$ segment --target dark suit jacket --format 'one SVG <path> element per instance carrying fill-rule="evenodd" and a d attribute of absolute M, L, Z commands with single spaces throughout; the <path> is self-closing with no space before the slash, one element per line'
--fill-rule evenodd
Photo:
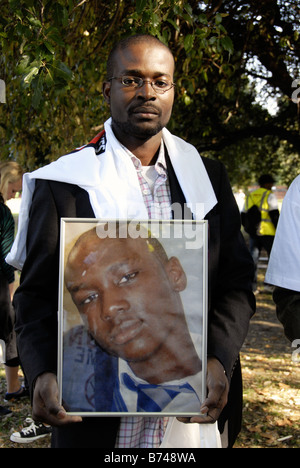
<path fill-rule="evenodd" d="M 223 165 L 218 162 L 207 159 L 203 159 L 217 197 L 218 203 L 205 218 L 209 221 L 209 294 L 208 355 L 217 357 L 221 362 L 231 383 L 229 401 L 219 420 L 219 426 L 222 432 L 225 421 L 229 420 L 230 447 L 240 429 L 242 401 L 241 377 L 238 358 L 240 350 L 247 333 L 249 321 L 255 309 L 251 283 L 253 275 L 252 260 L 244 242 L 240 229 L 240 215 Z M 27 242 L 27 258 L 22 271 L 20 287 L 15 294 L 14 301 L 17 317 L 16 329 L 21 360 L 29 383 L 33 385 L 37 376 L 46 371 L 56 372 L 57 364 L 57 318 L 60 217 L 94 218 L 94 214 L 89 201 L 88 194 L 77 186 L 63 183 L 37 180 L 30 215 Z M 85 418 L 84 423 L 74 425 L 70 428 L 55 430 L 55 446 L 99 447 L 102 441 L 104 448 L 113 447 L 118 425 L 118 418 Z M 185 199 L 168 157 L 167 164 L 172 198 L 172 202 L 184 203 Z M 93 438 L 95 431 L 97 436 Z"/>

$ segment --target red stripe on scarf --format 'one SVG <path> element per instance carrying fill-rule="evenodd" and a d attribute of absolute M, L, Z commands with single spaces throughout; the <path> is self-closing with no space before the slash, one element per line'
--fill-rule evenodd
<path fill-rule="evenodd" d="M 89 143 L 90 144 L 96 144 L 102 137 L 105 133 L 105 130 L 103 130 L 95 136 Z"/>

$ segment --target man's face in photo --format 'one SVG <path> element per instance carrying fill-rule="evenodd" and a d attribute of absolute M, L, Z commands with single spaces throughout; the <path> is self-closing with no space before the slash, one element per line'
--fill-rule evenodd
<path fill-rule="evenodd" d="M 66 270 L 65 278 L 67 287 L 89 331 L 99 345 L 111 354 L 119 356 L 126 360 L 135 362 L 144 360 L 160 349 L 167 340 L 169 335 L 177 324 L 178 317 L 182 315 L 182 303 L 178 293 L 186 287 L 186 277 L 178 260 L 173 257 L 164 264 L 155 253 L 152 245 L 145 239 L 140 238 L 136 239 L 99 239 L 96 235 L 81 243 L 71 253 Z"/>

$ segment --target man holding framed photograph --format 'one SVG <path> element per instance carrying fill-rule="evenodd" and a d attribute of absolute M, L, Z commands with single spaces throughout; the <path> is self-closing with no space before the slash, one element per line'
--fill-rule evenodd
<path fill-rule="evenodd" d="M 169 133 L 166 127 L 171 115 L 174 98 L 174 59 L 170 50 L 153 36 L 132 36 L 118 43 L 111 53 L 107 64 L 107 79 L 103 86 L 104 97 L 110 107 L 111 117 L 104 125 L 104 130 L 88 145 L 31 174 L 24 176 L 22 211 L 17 239 L 8 261 L 22 270 L 21 284 L 15 295 L 18 339 L 21 360 L 32 389 L 33 417 L 53 425 L 53 447 L 114 447 L 116 443 L 120 447 L 159 447 L 163 439 L 167 422 L 162 418 L 99 418 L 84 418 L 68 415 L 58 401 L 56 374 L 57 368 L 57 320 L 60 224 L 60 218 L 139 219 L 153 218 L 169 219 L 176 215 L 173 205 L 182 206 L 182 213 L 191 213 L 194 219 L 207 219 L 209 224 L 209 278 L 207 396 L 200 409 L 204 416 L 180 419 L 181 422 L 207 424 L 218 422 L 220 431 L 227 439 L 223 446 L 232 446 L 240 428 L 242 395 L 239 359 L 239 352 L 247 333 L 250 318 L 254 312 L 255 304 L 251 289 L 253 264 L 240 232 L 240 216 L 223 166 L 219 163 L 201 158 L 194 147 Z"/>

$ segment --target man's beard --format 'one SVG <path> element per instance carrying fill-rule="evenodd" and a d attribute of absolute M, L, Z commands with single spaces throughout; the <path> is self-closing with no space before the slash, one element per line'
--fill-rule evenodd
<path fill-rule="evenodd" d="M 127 134 L 129 136 L 133 136 L 138 139 L 145 140 L 149 139 L 150 137 L 154 136 L 160 132 L 164 127 L 160 121 L 153 125 L 147 127 L 141 128 L 141 126 L 137 125 L 130 121 L 122 122 L 119 121 L 112 116 L 112 129 L 116 128 L 118 130 L 123 134 Z"/>

